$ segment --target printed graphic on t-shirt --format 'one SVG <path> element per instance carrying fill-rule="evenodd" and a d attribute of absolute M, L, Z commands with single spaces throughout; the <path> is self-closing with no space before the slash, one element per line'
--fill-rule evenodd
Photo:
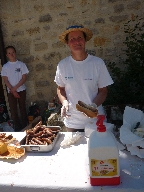
<path fill-rule="evenodd" d="M 15 71 L 16 72 L 20 72 L 20 68 L 16 68 Z"/>
<path fill-rule="evenodd" d="M 69 76 L 64 78 L 67 80 L 70 79 L 73 79 L 73 77 Z"/>
<path fill-rule="evenodd" d="M 94 80 L 91 78 L 86 78 L 83 80 Z"/>

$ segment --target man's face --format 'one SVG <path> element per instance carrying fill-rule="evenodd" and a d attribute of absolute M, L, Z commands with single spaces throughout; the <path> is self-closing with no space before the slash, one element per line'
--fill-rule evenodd
<path fill-rule="evenodd" d="M 10 61 L 14 62 L 16 59 L 16 53 L 14 49 L 12 48 L 8 48 L 7 50 L 7 54 L 6 55 Z"/>
<path fill-rule="evenodd" d="M 70 32 L 68 35 L 68 40 L 67 45 L 70 47 L 71 51 L 77 53 L 75 52 L 85 51 L 85 40 L 83 32 L 79 31 L 72 31 L 74 32 Z"/>

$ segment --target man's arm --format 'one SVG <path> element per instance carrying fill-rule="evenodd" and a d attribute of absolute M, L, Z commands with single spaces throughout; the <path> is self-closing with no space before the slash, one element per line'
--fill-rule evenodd
<path fill-rule="evenodd" d="M 3 79 L 6 86 L 10 89 L 12 88 L 12 85 L 9 83 L 8 78 L 7 76 L 3 76 Z"/>
<path fill-rule="evenodd" d="M 108 91 L 107 87 L 102 87 L 104 88 L 99 88 L 97 96 L 94 98 L 93 102 L 98 106 L 100 106 L 106 99 L 108 92 Z"/>
<path fill-rule="evenodd" d="M 65 87 L 62 87 L 58 86 L 57 90 L 57 94 L 59 98 L 59 100 L 60 100 L 62 104 L 61 113 L 61 117 L 69 117 L 68 113 L 69 109 L 69 104 L 67 100 L 66 94 Z"/>
<path fill-rule="evenodd" d="M 18 84 L 11 88 L 11 92 L 14 92 L 15 91 L 22 85 L 26 82 L 26 76 L 28 75 L 24 74 L 23 73 L 22 78 L 18 83 Z"/>
<path fill-rule="evenodd" d="M 59 98 L 59 99 L 61 102 L 62 104 L 64 100 L 67 100 L 65 89 L 65 87 L 62 87 L 58 86 L 57 90 L 57 94 Z"/>
<path fill-rule="evenodd" d="M 4 81 L 5 85 L 9 88 L 11 93 L 13 94 L 15 98 L 20 98 L 19 93 L 18 95 L 17 91 L 14 91 L 12 90 L 13 88 L 9 81 L 8 82 L 8 77 L 7 76 L 3 76 Z"/>
<path fill-rule="evenodd" d="M 26 74 L 23 74 L 22 77 L 23 78 L 19 81 L 17 85 L 13 87 L 8 80 L 8 77 L 6 76 L 3 77 L 4 81 L 4 82 L 6 85 L 10 90 L 12 92 L 16 91 L 18 88 L 19 87 L 25 83 L 26 79 Z"/>

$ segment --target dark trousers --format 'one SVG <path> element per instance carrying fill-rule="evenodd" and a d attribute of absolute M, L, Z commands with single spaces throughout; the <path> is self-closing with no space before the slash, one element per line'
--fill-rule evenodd
<path fill-rule="evenodd" d="M 8 93 L 8 97 L 11 114 L 11 117 L 14 123 L 14 127 L 15 131 L 19 131 L 25 127 L 26 127 L 28 123 L 26 109 L 26 90 L 23 91 L 19 92 L 18 92 L 20 96 L 20 98 L 18 99 L 14 97 L 12 93 Z M 19 107 L 21 119 L 21 122 L 18 115 L 18 107 Z M 22 122 L 22 126 L 21 124 Z"/>

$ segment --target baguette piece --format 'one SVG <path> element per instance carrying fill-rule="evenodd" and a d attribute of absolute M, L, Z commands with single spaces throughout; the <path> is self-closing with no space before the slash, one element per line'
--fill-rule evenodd
<path fill-rule="evenodd" d="M 87 116 L 91 118 L 93 118 L 97 117 L 98 113 L 98 110 L 95 108 L 88 105 L 81 101 L 78 101 L 78 104 L 76 104 L 76 109 L 81 112 L 85 114 Z"/>

